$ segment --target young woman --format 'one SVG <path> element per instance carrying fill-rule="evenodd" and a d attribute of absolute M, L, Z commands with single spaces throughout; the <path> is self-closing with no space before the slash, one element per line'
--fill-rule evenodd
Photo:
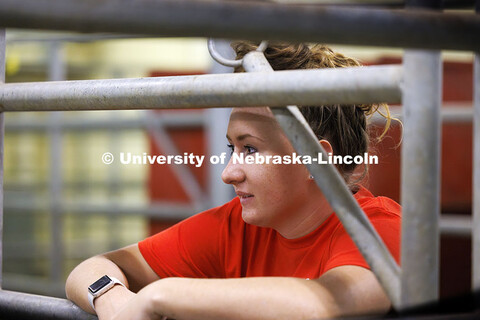
<path fill-rule="evenodd" d="M 100 319 L 161 319 L 165 317 L 180 319 L 310 319 L 371 313 L 385 313 L 390 307 L 390 301 L 305 167 L 299 164 L 256 164 L 236 163 L 231 159 L 222 175 L 223 181 L 233 186 L 238 197 L 223 206 L 206 211 L 181 222 L 169 229 L 131 246 L 88 259 L 74 269 L 67 280 L 66 287 L 67 296 L 85 310 L 98 315 Z M 368 146 L 366 117 L 379 109 L 375 105 L 347 106 L 303 106 L 301 110 L 326 151 L 338 155 L 363 155 Z M 227 141 L 234 155 L 290 156 L 295 152 L 268 107 L 233 109 L 228 126 Z M 350 187 L 354 196 L 396 259 L 399 260 L 400 208 L 394 201 L 383 197 L 375 197 L 366 189 L 353 181 L 356 165 L 337 165 Z M 358 66 L 358 62 L 321 46 L 291 45 L 278 43 L 269 46 L 265 53 L 274 70 L 291 69 Z M 256 47 L 252 44 L 241 42 L 234 45 L 239 58 Z"/>

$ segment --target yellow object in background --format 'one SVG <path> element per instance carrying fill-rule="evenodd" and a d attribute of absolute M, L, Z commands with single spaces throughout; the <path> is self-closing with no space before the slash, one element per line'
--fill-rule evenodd
<path fill-rule="evenodd" d="M 6 57 L 6 67 L 5 71 L 7 76 L 15 75 L 19 71 L 21 64 L 21 60 L 19 55 L 17 54 L 11 54 Z"/>

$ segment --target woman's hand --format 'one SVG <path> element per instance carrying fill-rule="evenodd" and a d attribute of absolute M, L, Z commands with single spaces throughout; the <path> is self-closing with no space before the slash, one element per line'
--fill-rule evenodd
<path fill-rule="evenodd" d="M 94 303 L 96 312 L 99 320 L 111 320 L 122 308 L 136 297 L 136 294 L 127 289 L 122 286 L 116 285 L 108 291 L 99 297 L 95 299 Z"/>
<path fill-rule="evenodd" d="M 152 286 L 150 285 L 138 292 L 138 294 L 134 294 L 113 316 L 108 320 L 165 320 L 168 318 L 159 314 L 158 303 L 154 303 L 157 296 L 154 291 Z M 102 320 L 99 316 L 99 320 Z"/>

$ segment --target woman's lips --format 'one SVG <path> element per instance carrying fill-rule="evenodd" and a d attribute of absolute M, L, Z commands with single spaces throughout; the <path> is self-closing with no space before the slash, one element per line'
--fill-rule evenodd
<path fill-rule="evenodd" d="M 236 193 L 239 198 L 242 205 L 246 205 L 252 201 L 253 201 L 253 199 L 254 195 L 247 193 L 239 191 L 236 191 Z"/>

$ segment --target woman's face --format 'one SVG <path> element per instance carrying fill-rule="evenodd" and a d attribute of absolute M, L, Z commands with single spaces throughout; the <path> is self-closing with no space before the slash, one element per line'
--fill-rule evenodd
<path fill-rule="evenodd" d="M 222 174 L 223 181 L 228 184 L 232 184 L 243 208 L 242 214 L 244 221 L 250 224 L 277 229 L 284 229 L 295 214 L 304 207 L 306 203 L 311 202 L 312 190 L 318 190 L 314 182 L 309 179 L 309 173 L 303 165 L 295 164 L 233 164 L 233 156 Z M 273 155 L 292 155 L 295 151 L 275 119 L 269 108 L 264 107 L 260 108 L 234 108 L 231 114 L 227 132 L 227 138 L 233 153 L 253 156 L 257 153 L 262 156 Z"/>

